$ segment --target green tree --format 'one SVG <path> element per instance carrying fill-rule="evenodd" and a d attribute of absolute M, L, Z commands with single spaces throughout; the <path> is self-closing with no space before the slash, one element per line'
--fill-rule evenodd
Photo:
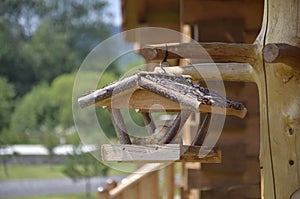
<path fill-rule="evenodd" d="M 11 126 L 11 131 L 19 133 L 24 133 L 29 135 L 38 136 L 38 133 L 54 127 L 57 123 L 56 114 L 57 110 L 51 104 L 49 96 L 50 89 L 47 84 L 42 84 L 35 87 L 27 94 L 21 99 L 14 112 L 12 116 L 11 123 L 10 128 Z"/>
<path fill-rule="evenodd" d="M 68 73 L 79 67 L 86 54 L 98 43 L 109 36 L 109 25 L 103 22 L 104 9 L 106 5 L 105 1 L 99 0 L 98 1 L 90 0 L 83 1 L 79 0 L 70 1 L 66 0 L 37 1 L 33 0 L 21 1 L 17 0 L 0 1 L 0 74 L 6 77 L 15 87 L 17 96 L 22 96 L 38 83 L 44 81 L 50 82 L 57 76 L 63 73 Z"/>
<path fill-rule="evenodd" d="M 8 127 L 11 116 L 12 111 L 13 109 L 15 92 L 13 86 L 9 83 L 8 82 L 6 78 L 2 77 L 0 77 L 0 94 L 1 92 L 0 99 L 0 132 L 5 128 L 7 128 Z"/>
<path fill-rule="evenodd" d="M 83 179 L 85 180 L 86 188 L 86 195 L 89 199 L 91 197 L 90 192 L 91 194 L 91 183 L 90 181 L 92 176 L 107 176 L 109 171 L 109 168 L 98 161 L 89 153 L 77 152 L 76 154 L 76 150 L 74 150 L 74 154 L 70 154 L 63 170 L 63 173 L 75 181 L 79 179 Z"/>

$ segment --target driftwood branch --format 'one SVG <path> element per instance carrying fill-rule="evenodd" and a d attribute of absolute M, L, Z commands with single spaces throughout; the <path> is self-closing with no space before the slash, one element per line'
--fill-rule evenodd
<path fill-rule="evenodd" d="M 79 98 L 78 102 L 81 108 L 87 107 L 87 106 L 95 104 L 98 101 L 111 97 L 116 94 L 123 92 L 123 91 L 134 87 L 137 86 L 137 75 L 135 75 L 124 79 L 121 81 L 115 82 L 109 85 L 102 89 L 98 90 L 95 91 L 87 95 L 80 98 Z"/>
<path fill-rule="evenodd" d="M 126 126 L 122 117 L 121 113 L 119 109 L 110 109 L 109 111 L 112 121 L 114 127 L 120 142 L 120 144 L 131 144 L 131 140 L 130 140 L 129 136 L 126 131 Z"/>
<path fill-rule="evenodd" d="M 153 134 L 154 134 L 156 128 L 154 122 L 153 118 L 152 118 L 150 113 L 148 112 L 143 112 L 141 113 L 145 124 L 147 130 L 150 135 Z"/>
<path fill-rule="evenodd" d="M 167 144 L 171 142 L 176 136 L 180 131 L 187 120 L 191 114 L 193 112 L 189 111 L 182 110 L 177 116 L 172 125 L 166 133 L 159 143 L 160 144 Z"/>
<path fill-rule="evenodd" d="M 168 44 L 168 52 L 169 54 L 168 59 L 189 58 L 194 58 L 202 62 L 210 62 L 214 61 L 219 62 L 230 62 L 251 63 L 255 62 L 256 58 L 257 50 L 257 46 L 253 44 L 243 44 L 221 43 L 179 43 L 175 44 Z M 165 56 L 166 47 L 165 44 L 161 44 L 157 45 L 148 45 L 142 48 L 139 53 L 143 56 L 148 60 L 162 60 Z"/>
<path fill-rule="evenodd" d="M 274 43 L 272 44 L 268 44 L 264 47 L 263 52 L 263 56 L 265 61 L 269 63 L 284 63 L 293 67 L 296 69 L 300 70 L 300 48 L 286 44 L 280 43 L 276 44 Z"/>
<path fill-rule="evenodd" d="M 187 75 L 191 76 L 195 80 L 200 80 L 211 81 L 220 80 L 220 76 L 224 81 L 243 82 L 255 82 L 253 75 L 253 69 L 251 65 L 247 63 L 204 63 L 202 64 L 196 64 L 184 66 L 164 67 L 165 71 L 170 74 L 174 74 Z M 156 67 L 154 72 L 163 73 L 162 69 L 160 67 Z"/>
<path fill-rule="evenodd" d="M 193 146 L 198 145 L 202 145 L 207 134 L 208 126 L 209 122 L 211 118 L 211 113 L 206 113 L 206 114 L 202 123 L 192 143 Z"/>

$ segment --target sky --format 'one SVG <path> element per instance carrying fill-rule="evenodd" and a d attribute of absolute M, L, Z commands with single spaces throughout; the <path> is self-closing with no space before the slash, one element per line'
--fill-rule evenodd
<path fill-rule="evenodd" d="M 120 26 L 122 22 L 121 7 L 121 3 L 120 1 L 122 0 L 107 0 L 108 4 L 106 12 L 109 13 L 113 14 L 111 15 L 113 16 L 109 17 L 106 19 L 104 20 L 114 20 L 112 21 L 113 25 Z"/>

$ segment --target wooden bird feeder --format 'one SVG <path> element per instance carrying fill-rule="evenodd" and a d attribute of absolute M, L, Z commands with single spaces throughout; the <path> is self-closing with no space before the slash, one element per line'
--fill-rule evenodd
<path fill-rule="evenodd" d="M 246 114 L 247 110 L 243 104 L 227 99 L 215 92 L 199 86 L 195 86 L 187 76 L 141 72 L 113 83 L 107 86 L 82 97 L 78 99 L 79 104 L 82 108 L 92 105 L 105 107 L 109 110 L 114 127 L 120 141 L 120 145 L 103 144 L 101 149 L 103 161 L 122 161 L 126 162 L 131 161 L 161 162 L 166 161 L 183 161 L 212 162 L 216 163 L 221 161 L 221 154 L 220 150 L 215 148 L 211 151 L 204 146 L 202 144 L 207 133 L 207 126 L 210 120 L 211 114 L 223 114 L 236 116 L 242 119 Z M 144 144 L 132 144 L 133 138 L 129 136 L 123 119 L 121 114 L 120 109 L 134 109 L 139 111 L 142 115 L 150 138 L 144 140 Z M 198 131 L 191 145 L 187 146 L 179 143 L 173 143 L 175 138 L 179 136 L 179 133 L 192 112 L 202 112 L 206 115 L 203 121 L 199 126 Z M 161 138 L 156 138 L 155 127 L 150 111 L 179 112 L 171 125 Z M 147 142 L 151 138 L 155 139 L 155 143 Z M 205 156 L 198 152 L 204 150 Z M 159 104 L 163 109 L 156 106 L 154 104 Z"/>

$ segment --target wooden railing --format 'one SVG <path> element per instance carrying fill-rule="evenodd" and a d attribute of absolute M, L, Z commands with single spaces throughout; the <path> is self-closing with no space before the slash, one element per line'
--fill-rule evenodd
<path fill-rule="evenodd" d="M 174 164 L 156 163 L 151 164 L 147 164 L 140 168 L 135 173 L 130 175 L 122 180 L 121 184 L 117 185 L 117 183 L 113 181 L 109 181 L 105 187 L 98 187 L 97 199 L 141 199 L 139 198 L 148 199 L 157 199 L 161 198 L 166 199 L 173 199 L 174 197 L 175 186 L 174 183 Z"/>

